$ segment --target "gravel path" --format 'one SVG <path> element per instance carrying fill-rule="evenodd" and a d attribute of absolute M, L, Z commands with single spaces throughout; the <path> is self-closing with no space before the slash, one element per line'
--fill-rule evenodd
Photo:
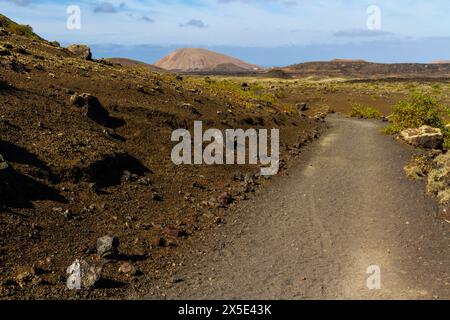
<path fill-rule="evenodd" d="M 194 257 L 186 257 L 184 266 L 178 270 L 178 276 L 182 281 L 161 288 L 168 299 L 438 299 L 450 299 L 450 224 L 436 218 L 437 209 L 434 200 L 425 195 L 423 183 L 408 180 L 403 173 L 403 167 L 410 157 L 410 149 L 379 132 L 380 123 L 348 119 L 335 116 L 328 119 L 330 128 L 323 137 L 304 153 L 299 163 L 289 170 L 289 176 L 276 178 L 268 188 L 241 206 L 233 217 L 234 221 L 229 221 L 215 233 L 214 238 L 203 242 Z M 381 290 L 367 289 L 367 267 L 378 265 L 381 272 Z"/>

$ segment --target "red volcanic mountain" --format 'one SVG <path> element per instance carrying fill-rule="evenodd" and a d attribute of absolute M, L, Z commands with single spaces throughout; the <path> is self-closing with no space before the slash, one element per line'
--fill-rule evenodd
<path fill-rule="evenodd" d="M 255 65 L 249 64 L 239 59 L 205 49 L 195 48 L 184 48 L 182 49 L 178 49 L 155 63 L 155 66 L 168 70 L 187 72 L 202 71 L 216 71 L 223 72 L 227 71 L 232 72 L 245 72 L 259 70 L 260 68 Z"/>

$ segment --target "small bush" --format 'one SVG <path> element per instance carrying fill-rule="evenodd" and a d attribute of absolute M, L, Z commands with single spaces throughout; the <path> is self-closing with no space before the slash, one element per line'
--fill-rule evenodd
<path fill-rule="evenodd" d="M 368 106 L 362 106 L 358 104 L 357 104 L 353 106 L 351 111 L 349 115 L 350 117 L 354 117 L 364 119 L 380 119 L 382 116 L 380 112 L 376 109 L 372 107 Z"/>
<path fill-rule="evenodd" d="M 432 97 L 423 93 L 413 93 L 409 99 L 400 101 L 396 104 L 390 119 L 391 120 L 391 124 L 385 128 L 385 132 L 391 134 L 397 133 L 408 128 L 418 128 L 424 125 L 426 125 L 444 130 L 445 128 L 444 122 L 442 117 L 445 110 L 445 108 L 441 105 Z"/>

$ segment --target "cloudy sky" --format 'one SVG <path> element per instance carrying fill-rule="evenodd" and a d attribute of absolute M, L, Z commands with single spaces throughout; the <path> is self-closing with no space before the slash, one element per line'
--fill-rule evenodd
<path fill-rule="evenodd" d="M 368 0 L 116 0 L 103 1 L 89 0 L 0 0 L 0 12 L 21 23 L 30 24 L 38 34 L 50 40 L 57 40 L 63 44 L 76 43 L 86 43 L 93 47 L 95 56 L 124 56 L 152 62 L 178 47 L 204 47 L 235 55 L 250 62 L 268 66 L 337 58 L 356 58 L 384 62 L 429 62 L 435 60 L 450 59 L 450 20 L 447 16 L 450 11 L 450 0 L 380 0 L 376 1 Z M 71 4 L 81 8 L 81 29 L 70 30 L 65 26 L 68 18 L 67 9 Z M 373 21 L 374 11 L 367 9 L 374 5 L 379 8 L 381 20 L 375 27 L 368 28 L 367 21 Z"/>

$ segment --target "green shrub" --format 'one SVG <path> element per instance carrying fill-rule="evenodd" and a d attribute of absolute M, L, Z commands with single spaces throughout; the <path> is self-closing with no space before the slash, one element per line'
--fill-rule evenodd
<path fill-rule="evenodd" d="M 242 101 L 249 106 L 257 102 L 272 104 L 276 103 L 279 99 L 275 93 L 268 92 L 267 88 L 261 84 L 257 83 L 252 83 L 244 87 L 243 88 L 242 84 L 231 80 L 219 80 L 208 83 L 204 82 L 203 85 L 209 88 L 213 93 L 218 94 L 225 94 L 233 99 Z"/>
<path fill-rule="evenodd" d="M 50 44 L 51 45 L 55 47 L 61 47 L 60 43 L 57 41 L 54 41 L 50 42 Z"/>
<path fill-rule="evenodd" d="M 0 15 L 0 27 L 5 28 L 7 31 L 12 33 L 30 38 L 41 39 L 41 38 L 36 35 L 33 31 L 32 27 L 28 25 L 22 25 L 17 23 L 13 21 L 1 14 Z"/>
<path fill-rule="evenodd" d="M 15 24 L 11 24 L 10 27 L 11 32 L 16 34 L 19 35 L 27 37 L 34 37 L 34 35 L 32 27 L 28 25 Z"/>
<path fill-rule="evenodd" d="M 396 134 L 407 128 L 418 128 L 425 125 L 441 129 L 444 138 L 443 147 L 446 150 L 450 150 L 450 129 L 445 126 L 444 116 L 450 114 L 449 109 L 438 103 L 436 99 L 424 93 L 414 93 L 409 99 L 398 102 L 394 108 L 394 110 L 390 120 L 391 124 L 384 128 L 384 132 L 388 134 Z"/>
<path fill-rule="evenodd" d="M 358 104 L 355 104 L 352 108 L 352 109 L 349 115 L 350 117 L 354 117 L 364 119 L 380 119 L 382 116 L 380 112 L 376 109 L 372 107 L 368 106 L 362 106 Z"/>
<path fill-rule="evenodd" d="M 424 125 L 426 125 L 444 130 L 445 128 L 444 122 L 442 117 L 446 109 L 441 105 L 432 97 L 423 93 L 413 93 L 409 99 L 400 101 L 395 106 L 393 112 L 390 118 L 391 124 L 385 128 L 385 132 L 390 134 L 397 133 L 408 128 L 418 128 Z"/>

